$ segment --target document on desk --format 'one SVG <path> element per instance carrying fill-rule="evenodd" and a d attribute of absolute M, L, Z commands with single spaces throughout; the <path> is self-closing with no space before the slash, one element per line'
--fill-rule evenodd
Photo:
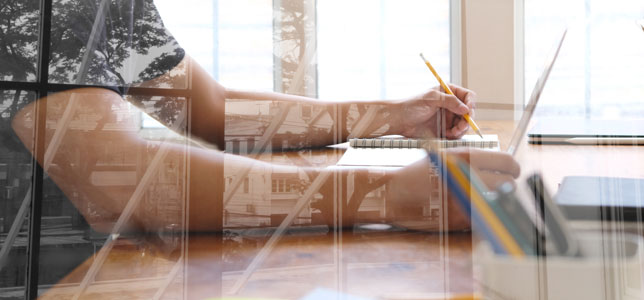
<path fill-rule="evenodd" d="M 429 143 L 434 143 L 437 148 L 469 147 L 487 149 L 498 151 L 500 149 L 498 135 L 483 135 L 483 140 L 477 135 L 465 135 L 462 139 L 456 140 L 429 140 L 409 139 L 398 136 L 392 136 L 370 139 L 351 139 L 349 147 L 337 164 L 340 166 L 366 166 L 389 167 L 403 167 L 411 164 L 426 157 L 426 152 L 424 148 Z"/>

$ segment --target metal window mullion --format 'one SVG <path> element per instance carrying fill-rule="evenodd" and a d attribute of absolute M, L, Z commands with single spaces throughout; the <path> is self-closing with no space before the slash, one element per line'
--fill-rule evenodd
<path fill-rule="evenodd" d="M 57 92 L 66 90 L 86 88 L 103 88 L 106 86 L 94 85 L 70 84 L 37 83 L 35 82 L 21 82 L 1 81 L 0 79 L 0 89 L 5 90 L 25 90 L 41 92 L 40 97 L 45 96 L 50 92 Z M 173 89 L 165 88 L 143 87 L 128 87 L 128 95 L 145 96 L 157 96 L 182 97 L 188 97 L 192 94 L 189 89 Z M 123 89 L 123 86 L 114 86 L 114 88 Z"/>
<path fill-rule="evenodd" d="M 38 91 L 40 86 L 40 84 L 35 82 L 20 82 L 4 81 L 0 81 L 0 89 L 5 90 L 23 90 Z"/>
<path fill-rule="evenodd" d="M 38 295 L 39 258 L 40 248 L 41 213 L 43 198 L 44 170 L 38 161 L 42 161 L 44 154 L 46 107 L 46 103 L 39 101 L 36 105 L 36 124 L 34 134 L 34 155 L 32 158 L 32 165 L 31 202 L 28 220 L 28 238 L 29 240 L 27 252 L 27 268 L 25 285 L 26 289 L 26 299 L 36 299 Z"/>
<path fill-rule="evenodd" d="M 29 241 L 28 246 L 27 268 L 25 286 L 26 290 L 25 299 L 36 299 L 38 296 L 39 259 L 40 249 L 41 214 L 43 198 L 44 170 L 38 161 L 43 161 L 45 149 L 46 109 L 46 103 L 39 101 L 36 105 L 36 121 L 34 135 L 34 154 L 32 160 L 33 172 L 31 189 L 32 193 L 29 221 L 28 237 Z M 40 8 L 41 17 L 40 20 L 40 35 L 38 59 L 38 98 L 45 96 L 47 92 L 49 58 L 50 48 L 50 40 L 52 9 L 52 0 L 42 0 Z"/>

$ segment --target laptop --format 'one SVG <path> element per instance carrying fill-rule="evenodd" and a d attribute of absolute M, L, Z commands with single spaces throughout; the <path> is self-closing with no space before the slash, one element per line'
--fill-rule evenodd
<path fill-rule="evenodd" d="M 556 48 L 556 49 L 546 62 L 546 65 L 541 75 L 537 81 L 533 90 L 530 98 L 525 108 L 524 112 L 514 133 L 507 150 L 508 153 L 514 156 L 522 140 L 525 135 L 530 121 L 533 115 L 546 83 L 556 60 L 559 54 L 567 33 L 565 29 Z"/>

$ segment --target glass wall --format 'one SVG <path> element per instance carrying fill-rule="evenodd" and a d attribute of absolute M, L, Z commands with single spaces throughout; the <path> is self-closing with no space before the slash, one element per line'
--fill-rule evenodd
<path fill-rule="evenodd" d="M 155 220 L 161 230 L 155 235 L 126 239 L 120 247 L 138 247 L 147 252 L 145 240 L 165 244 L 169 253 L 181 251 L 179 227 L 184 226 L 185 190 L 185 157 L 160 157 L 159 151 L 169 144 L 183 145 L 186 122 L 186 65 L 177 65 L 182 55 L 177 44 L 163 27 L 151 1 L 124 1 L 118 4 L 107 1 L 33 1 L 7 2 L 0 10 L 0 36 L 3 45 L 0 53 L 0 299 L 34 298 L 55 284 L 67 281 L 76 286 L 88 277 L 92 281 L 102 279 L 79 266 L 104 249 L 112 247 L 110 230 L 127 236 L 148 225 L 133 221 L 121 211 L 129 203 L 143 203 L 148 209 L 139 213 Z M 143 122 L 140 109 L 169 126 L 173 131 Z M 131 88 L 126 103 L 113 92 L 146 80 L 146 84 Z M 128 276 L 150 276 L 139 268 L 131 268 Z M 169 71 L 168 66 L 175 66 L 174 72 L 155 81 L 148 80 Z M 78 93 L 78 88 L 109 85 L 109 89 L 88 89 Z M 164 272 L 172 266 L 170 262 L 157 265 Z M 134 134 L 142 143 L 129 140 Z"/>
<path fill-rule="evenodd" d="M 28 236 L 28 225 L 25 218 L 29 213 L 29 205 L 31 201 L 31 190 L 33 163 L 30 149 L 26 148 L 12 129 L 12 120 L 23 108 L 34 101 L 37 95 L 33 92 L 15 90 L 2 90 L 0 100 L 0 134 L 2 138 L 0 145 L 0 184 L 2 188 L 0 218 L 2 218 L 0 234 L 2 249 L 0 253 L 0 296 L 19 299 L 24 297 L 24 288 L 26 276 Z M 32 119 L 24 135 L 29 138 L 33 138 L 34 119 Z"/>

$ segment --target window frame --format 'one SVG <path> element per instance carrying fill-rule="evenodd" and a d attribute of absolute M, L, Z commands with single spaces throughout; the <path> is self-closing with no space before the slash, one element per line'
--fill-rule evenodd
<path fill-rule="evenodd" d="M 31 163 L 31 182 L 28 213 L 22 216 L 16 214 L 16 218 L 21 217 L 22 221 L 28 220 L 28 236 L 24 292 L 25 299 L 38 299 L 39 279 L 41 226 L 44 178 L 44 169 L 37 161 L 44 161 L 45 150 L 47 106 L 38 101 L 36 105 L 36 114 L 34 137 L 35 141 Z M 39 25 L 37 56 L 37 67 L 36 81 L 10 81 L 0 80 L 0 89 L 13 91 L 17 93 L 30 92 L 35 93 L 35 99 L 43 98 L 49 94 L 67 90 L 85 88 L 101 88 L 105 86 L 58 83 L 49 83 L 49 72 L 53 0 L 40 0 Z M 183 97 L 188 100 L 192 97 L 189 88 L 178 89 L 139 87 L 128 87 L 128 95 L 137 96 L 162 96 Z M 1 247 L 9 247 L 7 254 L 11 251 L 14 241 L 5 241 Z M 115 88 L 122 89 L 126 87 L 120 86 Z"/>

